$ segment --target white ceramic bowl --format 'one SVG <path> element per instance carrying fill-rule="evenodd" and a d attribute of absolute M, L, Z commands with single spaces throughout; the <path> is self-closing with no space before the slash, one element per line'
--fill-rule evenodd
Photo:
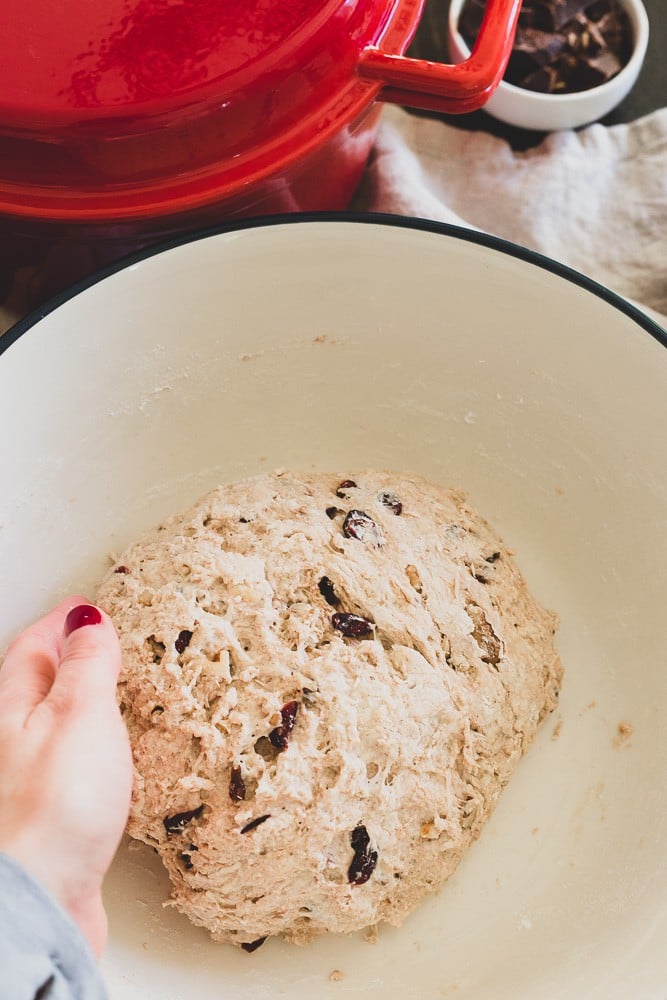
<path fill-rule="evenodd" d="M 546 723 L 500 800 L 497 811 L 452 880 L 397 929 L 382 927 L 375 946 L 358 936 L 325 937 L 300 950 L 274 939 L 253 955 L 219 945 L 163 904 L 169 888 L 152 851 L 123 845 L 107 882 L 111 938 L 104 969 L 114 1000 L 258 1000 L 350 997 L 473 1000 L 664 1000 L 667 977 L 667 780 L 665 618 L 667 579 L 667 338 L 640 312 L 571 271 L 492 238 L 424 223 L 287 222 L 214 235 L 137 259 L 0 339 L 0 644 L 67 591 L 94 588 L 112 551 L 216 483 L 280 466 L 327 470 L 368 465 L 413 470 L 437 481 L 461 485 L 512 546 L 535 594 L 562 617 L 558 641 L 566 671 L 560 709 Z M 630 739 L 620 739 L 619 723 L 633 727 Z M 333 969 L 344 971 L 344 981 L 329 982 Z"/>
<path fill-rule="evenodd" d="M 624 99 L 635 84 L 645 58 L 649 34 L 649 23 L 646 10 L 641 0 L 620 0 L 628 13 L 634 36 L 634 45 L 631 58 L 624 68 L 612 79 L 598 86 L 581 92 L 555 95 L 535 92 L 502 82 L 484 106 L 484 110 L 495 118 L 507 124 L 527 129 L 543 131 L 552 131 L 579 127 L 601 119 Z M 448 22 L 448 36 L 450 57 L 455 64 L 469 58 L 470 49 L 458 30 L 458 22 L 465 0 L 451 0 Z"/>

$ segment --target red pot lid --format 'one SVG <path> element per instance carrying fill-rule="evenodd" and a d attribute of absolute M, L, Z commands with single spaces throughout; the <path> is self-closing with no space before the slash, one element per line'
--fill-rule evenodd
<path fill-rule="evenodd" d="M 15 194 L 17 211 L 41 208 L 44 214 L 79 207 L 84 215 L 122 202 L 131 213 L 132 199 L 161 201 L 160 188 L 172 202 L 176 178 L 187 186 L 191 200 L 197 182 L 207 187 L 207 177 L 225 164 L 239 180 L 260 148 L 265 160 L 272 145 L 305 145 L 320 131 L 353 115 L 370 101 L 381 85 L 356 76 L 359 51 L 387 29 L 396 35 L 397 50 L 407 46 L 423 0 L 401 2 L 402 24 L 392 27 L 396 4 L 380 0 L 201 0 L 71 0 L 55 6 L 47 0 L 20 0 L 12 9 L 0 36 L 0 178 L 5 205 Z"/>
<path fill-rule="evenodd" d="M 310 90 L 331 89 L 331 76 L 342 78 L 341 57 L 349 64 L 354 49 L 378 30 L 389 5 L 332 0 L 290 0 L 289 4 L 268 0 L 107 0 L 103 3 L 75 0 L 56 6 L 42 0 L 21 0 L 14 8 L 0 40 L 0 87 L 3 124 L 61 133 L 85 123 L 107 123 L 118 134 L 130 132 L 139 118 L 186 113 L 223 97 L 227 106 L 260 95 L 265 102 L 298 67 L 309 84 L 289 96 L 299 104 Z M 264 119 L 278 116 L 281 109 L 271 107 Z"/>
<path fill-rule="evenodd" d="M 44 218 L 77 219 L 131 218 L 196 206 L 253 181 L 302 154 L 360 115 L 385 84 L 386 98 L 414 104 L 412 91 L 452 93 L 449 69 L 400 58 L 414 33 L 424 0 L 76 0 L 55 5 L 47 0 L 18 0 L 5 20 L 0 38 L 0 213 Z M 518 14 L 520 0 L 490 0 L 489 46 L 501 35 L 509 56 L 508 26 Z M 475 92 L 478 106 L 490 87 L 476 54 L 469 67 L 455 67 L 460 94 Z M 457 94 L 458 110 L 468 110 Z M 493 69 L 499 80 L 503 67 Z"/>

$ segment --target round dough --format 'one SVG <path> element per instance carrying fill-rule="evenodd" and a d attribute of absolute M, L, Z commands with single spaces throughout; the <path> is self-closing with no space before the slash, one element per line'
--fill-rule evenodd
<path fill-rule="evenodd" d="M 503 786 L 557 698 L 562 668 L 552 643 L 557 619 L 537 605 L 505 546 L 459 492 L 434 486 L 415 476 L 367 471 L 345 475 L 274 474 L 219 488 L 129 548 L 104 580 L 97 599 L 116 623 L 125 656 L 118 694 L 133 746 L 135 777 L 129 834 L 157 848 L 173 882 L 173 904 L 214 937 L 249 948 L 271 934 L 302 944 L 323 931 L 352 931 L 382 920 L 395 924 L 452 873 L 489 816 Z"/>

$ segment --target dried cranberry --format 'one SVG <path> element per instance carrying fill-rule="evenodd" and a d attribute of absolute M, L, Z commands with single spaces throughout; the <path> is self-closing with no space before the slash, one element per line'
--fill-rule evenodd
<path fill-rule="evenodd" d="M 241 944 L 242 949 L 249 953 L 253 952 L 263 945 L 268 937 L 264 936 L 252 942 L 247 942 Z"/>
<path fill-rule="evenodd" d="M 114 573 L 119 574 L 127 574 L 130 572 L 128 567 L 124 565 L 119 565 L 114 569 Z"/>
<path fill-rule="evenodd" d="M 269 735 L 269 740 L 273 747 L 280 751 L 287 749 L 290 735 L 295 723 L 299 705 L 297 701 L 290 701 L 282 707 L 281 712 L 282 724 L 271 731 Z"/>
<path fill-rule="evenodd" d="M 256 818 L 248 823 L 241 829 L 240 833 L 245 834 L 251 831 L 256 828 L 262 824 L 270 818 L 270 814 L 266 814 Z"/>
<path fill-rule="evenodd" d="M 378 494 L 378 499 L 381 504 L 389 508 L 398 517 L 402 512 L 403 506 L 401 500 L 393 492 L 387 491 L 383 491 Z"/>
<path fill-rule="evenodd" d="M 340 604 L 340 600 L 336 595 L 333 583 L 327 576 L 323 576 L 318 583 L 318 589 L 329 605 L 336 607 Z"/>
<path fill-rule="evenodd" d="M 183 629 L 179 634 L 174 644 L 176 650 L 178 654 L 182 654 L 188 646 L 193 636 L 193 631 Z"/>
<path fill-rule="evenodd" d="M 364 617 L 351 613 L 339 612 L 332 616 L 332 621 L 333 627 L 347 637 L 356 638 L 360 638 L 368 635 L 372 633 L 374 623 Z"/>
<path fill-rule="evenodd" d="M 282 725 L 272 730 L 269 735 L 269 740 L 272 746 L 277 750 L 282 751 L 288 748 L 289 738 Z"/>
<path fill-rule="evenodd" d="M 352 831 L 350 837 L 351 845 L 355 855 L 348 870 L 348 882 L 353 885 L 361 885 L 367 882 L 375 869 L 378 859 L 378 852 L 370 850 L 370 839 L 365 825 L 360 825 Z"/>
<path fill-rule="evenodd" d="M 197 819 L 202 813 L 204 808 L 203 804 L 193 810 L 185 811 L 165 818 L 163 822 L 167 834 L 174 834 L 182 832 L 185 828 L 193 819 Z"/>
<path fill-rule="evenodd" d="M 330 519 L 334 519 L 338 513 L 344 513 L 339 508 L 334 506 L 331 506 L 326 508 L 325 512 Z"/>
<path fill-rule="evenodd" d="M 349 480 L 343 480 L 338 486 L 335 491 L 336 495 L 341 498 L 345 498 L 345 491 L 353 488 L 357 488 L 356 482 Z"/>
<path fill-rule="evenodd" d="M 242 774 L 240 765 L 234 765 L 231 770 L 229 785 L 229 797 L 235 803 L 246 799 L 246 786 Z"/>
<path fill-rule="evenodd" d="M 381 546 L 383 541 L 381 531 L 379 527 L 373 519 L 365 512 L 361 510 L 353 509 L 348 512 L 343 524 L 343 532 L 346 537 L 354 538 L 364 543 L 368 542 L 377 546 Z"/>
<path fill-rule="evenodd" d="M 286 703 L 281 710 L 283 725 L 288 726 L 290 731 L 294 724 L 298 710 L 298 701 L 291 701 Z"/>

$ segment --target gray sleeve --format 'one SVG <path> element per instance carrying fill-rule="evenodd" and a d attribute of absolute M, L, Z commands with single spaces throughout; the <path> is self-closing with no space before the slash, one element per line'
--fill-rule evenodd
<path fill-rule="evenodd" d="M 108 1000 L 96 962 L 80 930 L 58 904 L 22 867 L 6 855 L 0 853 L 0 995 L 8 1000 Z"/>

